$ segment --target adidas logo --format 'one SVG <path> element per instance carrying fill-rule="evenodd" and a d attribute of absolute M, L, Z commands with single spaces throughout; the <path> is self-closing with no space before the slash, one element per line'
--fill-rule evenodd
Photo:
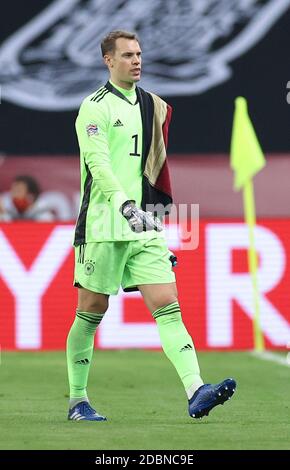
<path fill-rule="evenodd" d="M 123 123 L 119 120 L 121 119 L 116 119 L 118 120 L 114 123 L 113 127 L 118 127 L 123 126 Z"/>
<path fill-rule="evenodd" d="M 89 364 L 90 361 L 86 358 L 87 359 L 82 359 L 75 362 L 75 363 L 84 365 Z"/>
<path fill-rule="evenodd" d="M 185 345 L 185 346 L 181 348 L 180 352 L 182 352 L 188 350 L 192 350 L 193 349 L 191 345 L 189 344 Z"/>

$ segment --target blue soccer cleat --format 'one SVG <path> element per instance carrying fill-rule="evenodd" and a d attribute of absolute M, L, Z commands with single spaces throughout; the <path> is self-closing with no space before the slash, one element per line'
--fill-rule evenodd
<path fill-rule="evenodd" d="M 234 379 L 228 378 L 222 382 L 214 385 L 210 384 L 205 384 L 198 388 L 188 403 L 188 409 L 189 415 L 193 418 L 201 418 L 206 415 L 207 416 L 212 409 L 219 404 L 223 405 L 226 400 L 230 399 L 235 391 L 236 387 L 236 383 Z"/>
<path fill-rule="evenodd" d="M 77 403 L 74 407 L 69 410 L 68 416 L 68 420 L 73 420 L 80 421 L 78 420 L 99 421 L 105 421 L 108 419 L 107 418 L 98 414 L 90 405 L 87 401 L 84 401 Z"/>

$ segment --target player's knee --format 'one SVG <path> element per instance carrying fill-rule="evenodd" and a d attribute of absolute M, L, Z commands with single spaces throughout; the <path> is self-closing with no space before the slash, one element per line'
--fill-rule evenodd
<path fill-rule="evenodd" d="M 107 311 L 108 307 L 108 296 L 101 294 L 96 294 L 88 293 L 83 291 L 79 297 L 78 308 L 78 310 L 87 312 L 92 313 L 99 313 L 103 314 Z"/>
<path fill-rule="evenodd" d="M 170 295 L 162 296 L 161 296 L 153 301 L 150 309 L 152 313 L 158 309 L 165 307 L 176 302 L 178 302 L 177 296 L 173 294 Z"/>
<path fill-rule="evenodd" d="M 108 299 L 104 298 L 106 299 L 98 299 L 90 303 L 89 308 L 88 306 L 90 312 L 95 313 L 103 313 L 103 314 L 107 311 L 108 307 Z"/>

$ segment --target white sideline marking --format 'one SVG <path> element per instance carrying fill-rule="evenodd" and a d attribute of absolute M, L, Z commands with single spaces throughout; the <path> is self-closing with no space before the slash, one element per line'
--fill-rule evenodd
<path fill-rule="evenodd" d="M 258 358 L 262 360 L 265 360 L 277 363 L 281 365 L 283 365 L 287 367 L 290 367 L 290 353 L 287 354 L 286 358 L 282 357 L 277 354 L 270 352 L 258 352 L 252 351 L 254 352 L 250 352 L 250 356 L 251 355 Z"/>

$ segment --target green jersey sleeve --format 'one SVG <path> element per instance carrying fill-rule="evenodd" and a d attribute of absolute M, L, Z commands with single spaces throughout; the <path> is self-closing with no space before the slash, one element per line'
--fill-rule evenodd
<path fill-rule="evenodd" d="M 107 130 L 108 128 L 108 120 L 107 111 L 104 106 L 84 100 L 80 108 L 76 123 L 76 130 L 81 154 L 91 173 L 93 180 L 108 202 L 116 207 L 120 207 L 122 203 L 129 199 L 112 170 L 111 164 Z"/>

